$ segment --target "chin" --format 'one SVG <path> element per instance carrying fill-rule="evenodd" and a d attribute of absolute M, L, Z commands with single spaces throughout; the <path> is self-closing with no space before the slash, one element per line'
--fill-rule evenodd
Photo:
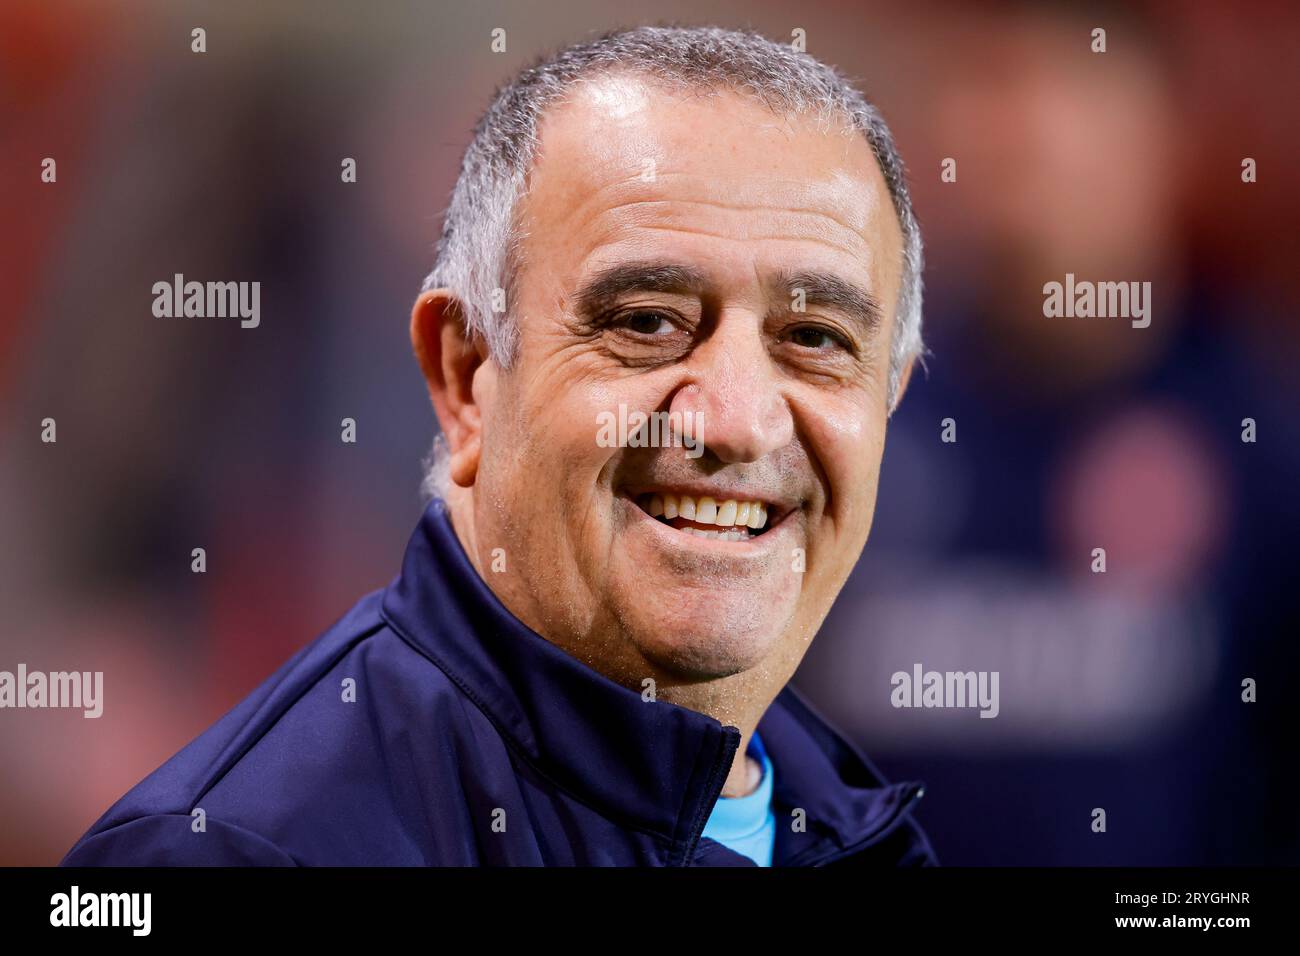
<path fill-rule="evenodd" d="M 770 609 L 756 609 L 748 605 L 720 609 L 715 602 L 711 613 L 706 613 L 693 602 L 686 602 L 653 617 L 637 615 L 630 619 L 624 615 L 623 621 L 630 640 L 645 658 L 659 667 L 694 680 L 716 679 L 744 672 L 761 664 L 776 647 L 785 629 L 783 620 L 774 620 Z"/>

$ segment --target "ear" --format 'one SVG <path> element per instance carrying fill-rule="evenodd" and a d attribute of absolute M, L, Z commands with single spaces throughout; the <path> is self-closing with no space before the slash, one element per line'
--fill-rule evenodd
<path fill-rule="evenodd" d="M 901 373 L 898 386 L 897 394 L 893 403 L 889 411 L 891 415 L 901 403 L 908 386 L 916 360 L 916 356 L 912 356 L 907 362 Z"/>
<path fill-rule="evenodd" d="M 436 415 L 451 454 L 450 478 L 459 486 L 468 487 L 473 485 L 480 458 L 482 433 L 481 410 L 473 394 L 474 378 L 487 353 L 473 341 L 466 328 L 460 303 L 448 289 L 442 288 L 421 293 L 412 310 L 410 333 L 413 348 L 425 378 Z"/>

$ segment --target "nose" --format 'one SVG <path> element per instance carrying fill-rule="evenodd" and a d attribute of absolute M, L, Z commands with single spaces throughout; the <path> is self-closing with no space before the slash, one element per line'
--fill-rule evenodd
<path fill-rule="evenodd" d="M 726 463 L 754 462 L 792 442 L 794 430 L 793 417 L 782 388 L 782 379 L 767 352 L 757 320 L 734 315 L 722 318 L 711 336 L 695 348 L 687 364 L 691 376 L 674 394 L 669 411 L 689 413 L 706 448 Z"/>

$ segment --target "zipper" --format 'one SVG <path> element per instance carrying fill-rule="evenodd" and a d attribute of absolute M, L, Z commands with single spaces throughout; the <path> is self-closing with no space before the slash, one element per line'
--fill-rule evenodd
<path fill-rule="evenodd" d="M 692 865 L 698 843 L 707 824 L 709 813 L 716 803 L 731 767 L 740 742 L 741 734 L 738 728 L 726 724 L 723 728 L 724 735 L 721 741 L 722 752 L 719 760 L 715 762 L 705 792 L 706 798 L 701 804 L 690 836 L 687 842 L 680 866 L 687 867 Z"/>

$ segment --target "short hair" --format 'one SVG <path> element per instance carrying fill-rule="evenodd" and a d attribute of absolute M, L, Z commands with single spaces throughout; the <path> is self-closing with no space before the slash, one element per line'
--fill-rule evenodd
<path fill-rule="evenodd" d="M 514 362 L 519 332 L 509 308 L 519 267 L 516 210 L 537 151 L 539 123 L 545 112 L 581 82 L 622 71 L 686 89 L 729 89 L 752 97 L 776 112 L 815 116 L 823 126 L 835 121 L 863 134 L 873 152 L 890 194 L 903 239 L 900 288 L 894 320 L 888 386 L 890 412 L 896 406 L 902 373 L 909 360 L 921 354 L 923 244 L 906 183 L 904 166 L 887 125 L 876 108 L 838 71 L 788 44 L 776 43 L 756 33 L 709 27 L 645 26 L 610 32 L 539 60 L 498 90 L 466 150 L 436 248 L 435 263 L 421 289 L 450 288 L 459 302 L 467 333 L 486 342 L 491 358 L 506 369 Z M 425 462 L 424 495 L 446 495 L 450 454 L 440 434 Z M 505 311 L 495 311 L 492 304 L 504 294 Z"/>

